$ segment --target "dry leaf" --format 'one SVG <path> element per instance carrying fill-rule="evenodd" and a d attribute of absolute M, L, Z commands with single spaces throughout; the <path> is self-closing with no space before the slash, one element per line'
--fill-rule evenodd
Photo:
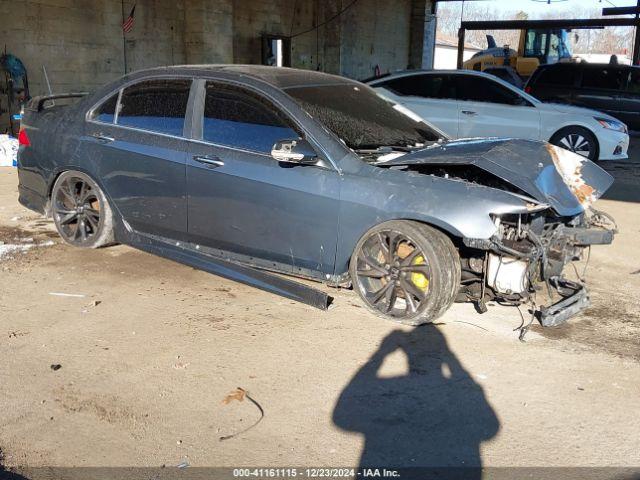
<path fill-rule="evenodd" d="M 240 402 L 244 400 L 246 394 L 245 390 L 239 387 L 238 388 L 231 392 L 223 399 L 222 403 L 226 405 L 233 401 L 234 400 L 240 401 Z"/>

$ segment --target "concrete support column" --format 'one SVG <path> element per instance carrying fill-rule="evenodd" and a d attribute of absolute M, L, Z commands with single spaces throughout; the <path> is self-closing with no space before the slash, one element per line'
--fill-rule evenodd
<path fill-rule="evenodd" d="M 436 30 L 436 4 L 435 0 L 412 0 L 410 24 L 410 36 L 409 65 L 413 68 L 418 68 L 429 69 L 433 68 L 435 52 Z"/>
<path fill-rule="evenodd" d="M 186 62 L 190 64 L 233 63 L 233 0 L 184 0 L 184 48 Z"/>
<path fill-rule="evenodd" d="M 322 70 L 328 73 L 341 74 L 341 52 L 342 30 L 342 23 L 341 19 L 337 19 L 321 27 L 321 34 L 323 43 L 322 48 Z M 342 0 L 327 0 L 317 4 L 320 9 L 318 17 L 318 23 L 321 23 L 334 16 L 343 9 Z"/>

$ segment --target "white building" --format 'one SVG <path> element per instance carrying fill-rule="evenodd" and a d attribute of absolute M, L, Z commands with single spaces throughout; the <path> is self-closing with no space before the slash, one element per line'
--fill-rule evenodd
<path fill-rule="evenodd" d="M 434 69 L 457 69 L 457 56 L 458 40 L 454 37 L 447 36 L 440 33 L 438 33 L 435 46 Z M 463 58 L 464 62 L 483 48 L 476 45 L 468 43 L 465 43 Z"/>

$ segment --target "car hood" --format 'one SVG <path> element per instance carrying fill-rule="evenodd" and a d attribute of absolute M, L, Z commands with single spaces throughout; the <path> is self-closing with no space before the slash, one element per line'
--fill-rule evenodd
<path fill-rule="evenodd" d="M 611 116 L 601 112 L 587 108 L 564 104 L 556 103 L 545 103 L 547 102 L 538 104 L 538 108 L 542 110 L 553 111 L 562 113 L 583 115 L 591 117 L 597 116 L 603 118 L 612 118 Z"/>
<path fill-rule="evenodd" d="M 540 203 L 547 204 L 562 216 L 572 216 L 581 213 L 600 197 L 613 184 L 613 177 L 588 159 L 568 151 L 544 142 L 514 139 L 483 138 L 481 139 L 466 139 L 436 144 L 387 161 L 376 163 L 379 167 L 407 166 L 419 171 L 419 165 L 438 165 L 445 169 L 447 165 L 455 166 L 468 165 L 477 167 L 507 183 L 512 185 Z"/>

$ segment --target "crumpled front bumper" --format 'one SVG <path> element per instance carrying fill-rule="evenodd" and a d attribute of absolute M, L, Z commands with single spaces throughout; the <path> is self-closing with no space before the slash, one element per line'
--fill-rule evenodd
<path fill-rule="evenodd" d="M 581 258 L 583 250 L 592 245 L 604 245 L 612 243 L 616 230 L 590 224 L 578 227 L 561 225 L 557 227 L 553 236 L 546 242 L 538 242 L 539 248 L 544 248 L 544 255 L 518 259 L 505 252 L 494 251 L 489 257 L 487 276 L 487 286 L 491 288 L 497 296 L 504 295 L 513 300 L 515 296 L 525 299 L 545 285 L 549 293 L 548 305 L 538 307 L 535 315 L 544 327 L 553 327 L 561 324 L 590 306 L 589 293 L 582 281 L 572 281 L 565 278 L 564 272 L 568 264 Z M 496 254 L 501 254 L 499 270 L 493 269 L 491 260 L 495 260 Z M 527 272 L 536 271 L 535 280 L 532 274 L 527 279 Z M 505 288 L 506 284 L 511 288 Z"/>
<path fill-rule="evenodd" d="M 565 322 L 569 319 L 590 306 L 590 300 L 587 289 L 584 285 L 559 277 L 553 277 L 550 282 L 563 299 L 549 306 L 541 307 L 538 313 L 541 324 L 545 327 L 552 327 L 557 326 Z"/>
<path fill-rule="evenodd" d="M 591 303 L 587 289 L 583 284 L 566 279 L 561 274 L 548 279 L 548 285 L 554 288 L 562 299 L 551 305 L 541 307 L 538 313 L 541 324 L 545 327 L 557 326 L 565 322 L 570 318 L 589 307 Z M 615 234 L 614 230 L 599 228 L 565 228 L 562 236 L 569 241 L 571 245 L 581 248 L 593 245 L 602 245 L 611 244 Z"/>

